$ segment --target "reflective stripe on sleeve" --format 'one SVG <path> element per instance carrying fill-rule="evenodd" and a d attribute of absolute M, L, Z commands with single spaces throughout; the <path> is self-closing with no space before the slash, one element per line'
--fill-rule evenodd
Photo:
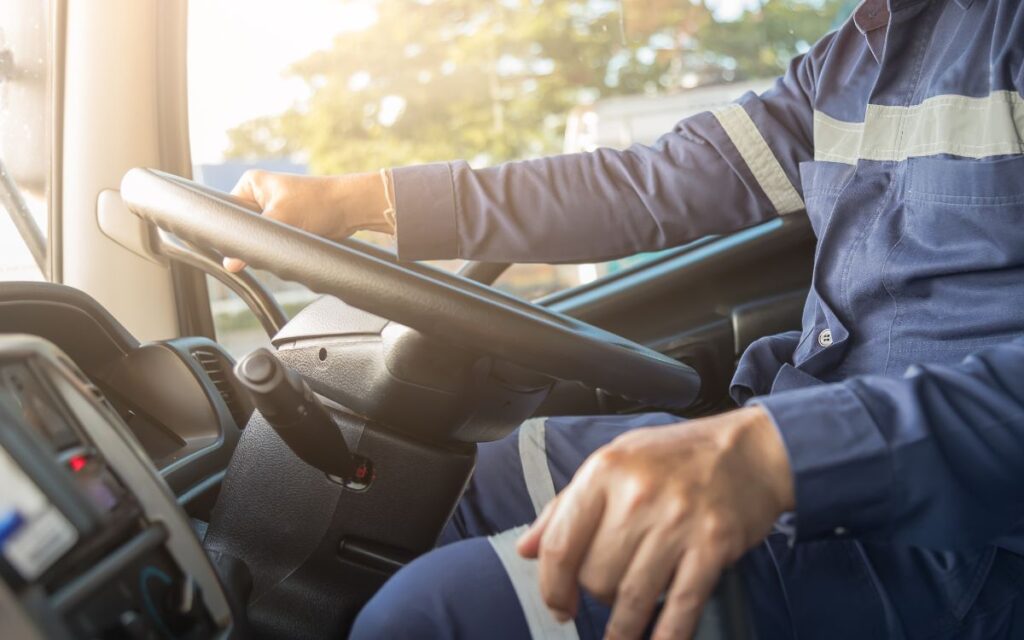
<path fill-rule="evenodd" d="M 713 113 L 747 165 L 759 185 L 779 215 L 784 215 L 804 210 L 804 203 L 773 152 L 753 121 L 741 105 L 733 104 Z"/>
<path fill-rule="evenodd" d="M 548 464 L 545 438 L 546 418 L 534 418 L 523 423 L 519 430 L 518 445 L 524 478 L 536 515 L 540 514 L 546 504 L 555 498 L 555 490 L 553 480 Z"/>
<path fill-rule="evenodd" d="M 523 611 L 532 638 L 537 639 L 564 640 L 578 640 L 579 636 L 573 620 L 562 624 L 558 623 L 543 601 L 539 587 L 538 562 L 520 557 L 515 548 L 516 540 L 528 527 L 520 526 L 492 536 L 488 539 L 508 575 Z"/>
<path fill-rule="evenodd" d="M 878 161 L 904 161 L 910 158 L 945 154 L 975 159 L 992 156 L 1024 154 L 1024 97 L 1013 91 L 996 91 L 985 97 L 976 98 L 958 95 L 941 95 L 926 99 L 917 105 L 905 106 L 867 105 L 864 122 L 849 122 L 835 119 L 817 110 L 814 115 L 815 160 L 855 165 L 859 160 Z"/>

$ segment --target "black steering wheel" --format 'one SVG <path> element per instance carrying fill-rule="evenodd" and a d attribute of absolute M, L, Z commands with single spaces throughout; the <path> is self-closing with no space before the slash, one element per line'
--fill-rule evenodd
<path fill-rule="evenodd" d="M 248 264 L 305 285 L 313 291 L 338 297 L 356 308 L 398 322 L 449 344 L 466 347 L 558 379 L 576 381 L 612 394 L 665 408 L 685 408 L 697 397 L 701 383 L 695 369 L 636 343 L 570 317 L 527 302 L 462 277 L 419 263 L 402 263 L 389 253 L 353 239 L 336 243 L 259 215 L 239 200 L 185 179 L 151 169 L 136 168 L 125 174 L 120 192 L 129 209 L 140 217 L 186 241 L 243 259 Z"/>

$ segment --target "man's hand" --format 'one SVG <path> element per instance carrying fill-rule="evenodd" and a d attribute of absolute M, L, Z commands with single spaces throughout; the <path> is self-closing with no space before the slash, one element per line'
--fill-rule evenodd
<path fill-rule="evenodd" d="M 297 227 L 329 239 L 340 240 L 361 229 L 385 232 L 394 232 L 390 224 L 383 215 L 388 206 L 382 179 L 378 173 L 366 173 L 326 177 L 315 177 L 251 170 L 243 175 L 232 191 L 232 195 L 257 205 L 266 217 Z M 241 260 L 226 258 L 223 265 L 230 271 L 240 271 L 245 265 Z"/>
<path fill-rule="evenodd" d="M 792 475 L 784 445 L 768 414 L 760 406 L 667 427 L 642 428 L 624 435 L 595 452 L 519 541 L 519 554 L 538 559 L 542 598 L 562 622 L 576 615 L 579 585 L 614 608 L 605 635 L 609 638 L 639 638 L 647 627 L 662 593 L 666 598 L 654 634 L 655 639 L 691 637 L 704 603 L 715 586 L 721 571 L 766 536 L 776 518 L 794 504 Z"/>

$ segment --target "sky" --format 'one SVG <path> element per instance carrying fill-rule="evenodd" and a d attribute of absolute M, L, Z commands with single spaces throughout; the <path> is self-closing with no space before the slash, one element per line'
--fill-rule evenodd
<path fill-rule="evenodd" d="M 291 0 L 286 3 L 279 0 L 193 0 L 190 4 L 189 29 L 189 87 L 190 121 L 193 161 L 197 164 L 219 161 L 227 144 L 226 131 L 247 120 L 283 111 L 305 95 L 305 87 L 300 81 L 287 77 L 286 72 L 291 64 L 318 50 L 329 48 L 336 34 L 366 26 L 374 17 L 363 4 L 338 0 Z"/>

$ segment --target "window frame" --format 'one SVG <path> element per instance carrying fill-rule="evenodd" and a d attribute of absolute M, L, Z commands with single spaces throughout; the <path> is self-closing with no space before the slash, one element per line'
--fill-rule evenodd
<path fill-rule="evenodd" d="M 50 83 L 51 120 L 50 145 L 50 168 L 48 202 L 47 241 L 48 273 L 42 274 L 48 282 L 63 283 L 63 133 L 65 58 L 65 44 L 67 28 L 67 0 L 50 0 L 50 52 L 52 57 Z"/>
<path fill-rule="evenodd" d="M 49 110 L 48 117 L 44 119 L 48 146 L 47 150 L 45 184 L 46 193 L 45 202 L 46 213 L 45 232 L 42 237 L 44 254 L 42 264 L 35 263 L 43 282 L 58 283 L 62 282 L 62 233 L 63 121 L 63 97 L 66 21 L 66 0 L 47 0 L 43 17 L 45 21 L 46 91 L 44 108 Z M 19 238 L 31 254 L 31 242 L 19 231 Z M 16 228 L 15 213 L 4 211 Z"/>

